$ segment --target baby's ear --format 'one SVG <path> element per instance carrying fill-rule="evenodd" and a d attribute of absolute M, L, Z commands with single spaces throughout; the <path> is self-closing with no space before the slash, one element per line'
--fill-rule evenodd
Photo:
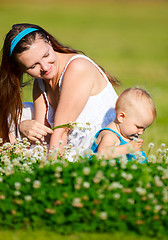
<path fill-rule="evenodd" d="M 117 116 L 118 121 L 119 123 L 123 123 L 125 119 L 126 115 L 125 112 L 120 112 Z"/>

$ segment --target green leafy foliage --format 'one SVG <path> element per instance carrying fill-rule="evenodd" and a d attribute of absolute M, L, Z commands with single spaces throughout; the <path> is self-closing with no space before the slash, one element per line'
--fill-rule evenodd
<path fill-rule="evenodd" d="M 46 229 L 53 230 L 58 233 L 67 234 L 77 232 L 97 232 L 132 231 L 144 235 L 162 237 L 168 234 L 168 160 L 166 146 L 162 146 L 159 150 L 155 151 L 152 149 L 153 145 L 149 145 L 150 149 L 148 155 L 149 162 L 146 164 L 141 164 L 136 161 L 127 161 L 124 155 L 116 159 L 105 160 L 97 156 L 93 156 L 91 161 L 87 158 L 79 156 L 79 159 L 74 162 L 69 162 L 64 158 L 60 158 L 58 154 L 55 160 L 47 160 L 46 145 L 37 145 L 31 150 L 28 143 L 25 139 L 23 143 L 18 142 L 15 146 L 7 143 L 0 147 L 0 229 L 17 229 L 26 228 L 37 229 L 41 228 Z"/>

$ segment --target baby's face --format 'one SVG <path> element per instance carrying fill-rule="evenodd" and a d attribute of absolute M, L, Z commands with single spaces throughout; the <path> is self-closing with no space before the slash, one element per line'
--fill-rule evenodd
<path fill-rule="evenodd" d="M 151 108 L 145 106 L 141 106 L 141 105 L 137 107 L 135 108 L 137 109 L 132 109 L 126 113 L 124 120 L 120 125 L 120 130 L 122 134 L 123 135 L 127 138 L 131 140 L 134 138 L 138 138 L 140 134 L 141 135 L 142 135 L 147 127 L 151 125 L 154 120 L 153 114 L 152 113 Z"/>

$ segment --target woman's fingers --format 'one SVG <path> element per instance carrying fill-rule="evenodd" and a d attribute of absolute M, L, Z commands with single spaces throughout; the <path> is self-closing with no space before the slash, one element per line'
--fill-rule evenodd
<path fill-rule="evenodd" d="M 45 136 L 36 132 L 32 132 L 34 133 L 29 133 L 29 135 L 27 137 L 32 141 L 43 141 L 41 142 L 45 141 Z"/>
<path fill-rule="evenodd" d="M 47 136 L 48 133 L 51 134 L 53 133 L 53 130 L 50 128 L 42 124 L 41 123 L 40 128 L 41 130 L 46 133 Z"/>
<path fill-rule="evenodd" d="M 47 127 L 39 122 L 35 120 L 25 120 L 20 123 L 20 128 L 19 128 L 21 132 L 22 133 L 31 140 L 34 141 L 35 141 L 39 140 L 44 141 L 44 137 L 48 134 L 52 134 L 53 132 L 53 130 L 48 127 Z"/>

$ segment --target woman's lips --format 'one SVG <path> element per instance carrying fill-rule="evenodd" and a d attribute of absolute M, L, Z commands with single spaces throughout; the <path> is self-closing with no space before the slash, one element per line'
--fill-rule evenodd
<path fill-rule="evenodd" d="M 47 75 L 51 72 L 52 68 L 52 65 L 46 73 L 45 71 L 45 75 Z"/>

